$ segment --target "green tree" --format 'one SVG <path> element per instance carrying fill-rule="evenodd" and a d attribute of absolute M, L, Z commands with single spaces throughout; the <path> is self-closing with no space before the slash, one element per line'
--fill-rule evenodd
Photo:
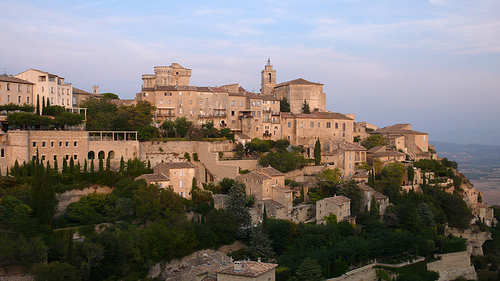
<path fill-rule="evenodd" d="M 247 235 L 247 231 L 251 224 L 251 217 L 249 212 L 246 206 L 245 185 L 243 183 L 236 181 L 233 185 L 226 200 L 226 208 L 228 212 L 232 213 L 236 216 L 239 226 L 236 236 L 239 238 L 243 238 Z"/>
<path fill-rule="evenodd" d="M 280 112 L 290 112 L 290 105 L 286 97 L 283 97 L 280 101 Z"/>
<path fill-rule="evenodd" d="M 301 111 L 304 114 L 309 114 L 311 113 L 309 105 L 305 99 L 304 102 L 302 106 Z"/>
<path fill-rule="evenodd" d="M 374 147 L 379 146 L 385 145 L 386 143 L 385 139 L 380 135 L 378 134 L 373 134 L 375 135 L 370 135 L 369 137 L 364 140 L 363 140 L 361 144 L 368 150 Z"/>
<path fill-rule="evenodd" d="M 81 279 L 80 273 L 76 267 L 68 263 L 64 262 L 62 263 L 58 261 L 54 261 L 47 264 L 39 263 L 41 264 L 36 264 L 32 271 L 35 276 L 34 281 L 58 281 L 62 280 L 69 281 L 80 281 Z"/>
<path fill-rule="evenodd" d="M 319 140 L 318 138 L 315 144 L 314 151 L 314 156 L 315 164 L 318 165 L 321 163 L 321 145 Z"/>
<path fill-rule="evenodd" d="M 102 98 L 107 99 L 119 99 L 119 96 L 113 93 L 107 92 L 108 93 L 103 93 L 101 94 Z"/>
<path fill-rule="evenodd" d="M 184 158 L 188 161 L 190 162 L 191 160 L 190 154 L 187 152 L 184 153 Z"/>
<path fill-rule="evenodd" d="M 303 260 L 296 272 L 296 276 L 298 280 L 311 281 L 316 281 L 325 280 L 322 276 L 322 269 L 321 267 L 316 260 L 309 258 L 307 258 Z"/>
<path fill-rule="evenodd" d="M 33 174 L 31 179 L 30 198 L 30 207 L 32 208 L 34 216 L 39 219 L 40 222 L 44 224 L 50 224 L 55 213 L 56 203 L 56 198 L 55 193 L 50 166 L 47 166 L 47 169 L 44 168 L 43 163 L 39 163 L 38 156 L 34 163 Z"/>
<path fill-rule="evenodd" d="M 274 256 L 274 253 L 271 246 L 272 242 L 267 235 L 261 225 L 252 228 L 250 234 L 250 244 L 248 248 L 249 254 L 255 259 L 260 257 L 263 261 L 267 261 Z"/>
<path fill-rule="evenodd" d="M 408 178 L 408 182 L 412 184 L 410 185 L 413 185 L 414 178 L 415 176 L 415 172 L 413 166 L 408 166 L 407 171 Z"/>
<path fill-rule="evenodd" d="M 109 99 L 88 99 L 82 102 L 81 107 L 87 108 L 87 112 L 86 129 L 90 131 L 94 131 L 111 130 L 115 120 L 118 109 L 116 105 Z"/>

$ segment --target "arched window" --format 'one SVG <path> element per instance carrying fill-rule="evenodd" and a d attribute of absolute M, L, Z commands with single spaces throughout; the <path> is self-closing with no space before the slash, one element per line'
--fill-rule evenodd
<path fill-rule="evenodd" d="M 268 74 L 269 82 L 272 82 L 272 74 L 270 73 Z"/>
<path fill-rule="evenodd" d="M 94 159 L 95 157 L 95 153 L 93 151 L 89 151 L 88 154 L 88 159 Z"/>
<path fill-rule="evenodd" d="M 3 157 L 1 158 L 5 157 L 5 154 L 4 149 L 1 149 L 0 153 L 0 157 Z"/>
<path fill-rule="evenodd" d="M 100 151 L 98 154 L 98 159 L 104 159 L 105 157 L 105 152 L 104 151 Z"/>
<path fill-rule="evenodd" d="M 110 159 L 114 159 L 115 157 L 115 153 L 112 149 L 110 152 L 109 150 L 108 157 Z"/>

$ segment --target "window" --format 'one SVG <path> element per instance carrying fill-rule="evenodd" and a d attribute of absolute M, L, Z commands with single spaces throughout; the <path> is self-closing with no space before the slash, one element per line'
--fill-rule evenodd
<path fill-rule="evenodd" d="M 167 100 L 167 104 L 171 104 L 171 100 Z"/>
<path fill-rule="evenodd" d="M 180 176 L 183 177 L 184 175 L 184 171 L 180 171 Z"/>
<path fill-rule="evenodd" d="M 65 155 L 65 159 L 68 160 L 69 160 L 69 155 Z"/>
<path fill-rule="evenodd" d="M 257 111 L 257 116 L 260 117 L 261 113 L 260 111 Z"/>
<path fill-rule="evenodd" d="M 8 95 L 7 98 L 7 102 L 10 102 L 10 95 Z"/>
<path fill-rule="evenodd" d="M 326 123 L 326 128 L 331 128 L 331 123 L 329 122 Z"/>
<path fill-rule="evenodd" d="M 65 143 L 66 148 L 68 145 L 69 147 L 69 142 L 67 140 Z"/>
<path fill-rule="evenodd" d="M 322 127 L 320 126 L 320 122 L 318 122 L 318 128 Z"/>
<path fill-rule="evenodd" d="M 20 105 L 21 101 L 21 96 L 18 96 L 18 102 Z"/>
<path fill-rule="evenodd" d="M 10 83 L 7 83 L 6 86 L 6 90 L 9 91 L 10 91 Z"/>
<path fill-rule="evenodd" d="M 43 94 L 44 90 L 44 87 L 41 87 L 41 91 Z"/>
<path fill-rule="evenodd" d="M 235 111 L 231 111 L 231 116 L 235 116 Z"/>
<path fill-rule="evenodd" d="M 189 104 L 192 105 L 193 104 L 193 100 L 189 100 Z"/>
<path fill-rule="evenodd" d="M 5 157 L 5 153 L 4 149 L 1 149 L 0 153 L 0 157 L 3 157 L 1 158 Z"/>
<path fill-rule="evenodd" d="M 304 127 L 303 126 L 303 122 L 300 122 L 300 128 Z"/>
<path fill-rule="evenodd" d="M 335 123 L 335 129 L 338 129 L 338 123 Z"/>
<path fill-rule="evenodd" d="M 46 146 L 46 142 L 42 142 L 42 147 L 45 147 Z"/>
<path fill-rule="evenodd" d="M 230 106 L 236 106 L 236 101 L 230 101 Z"/>
<path fill-rule="evenodd" d="M 341 130 L 346 131 L 346 125 L 347 124 L 343 123 L 342 124 L 343 129 Z"/>
<path fill-rule="evenodd" d="M 159 104 L 164 104 L 164 100 L 162 99 L 160 99 L 159 102 Z"/>
<path fill-rule="evenodd" d="M 291 128 L 291 122 L 288 122 L 288 128 Z"/>
<path fill-rule="evenodd" d="M 18 92 L 21 92 L 21 86 L 22 88 L 21 84 L 18 84 Z"/>
<path fill-rule="evenodd" d="M 59 147 L 62 147 L 62 141 L 59 142 Z"/>
<path fill-rule="evenodd" d="M 74 145 L 76 148 L 77 144 L 77 141 L 74 141 Z"/>
<path fill-rule="evenodd" d="M 30 101 L 30 97 L 25 98 L 27 99 L 27 102 L 29 105 Z"/>
<path fill-rule="evenodd" d="M 57 161 L 57 155 L 54 155 L 53 157 L 54 161 Z"/>
<path fill-rule="evenodd" d="M 240 107 L 244 106 L 243 105 L 243 101 L 240 101 Z"/>
<path fill-rule="evenodd" d="M 54 89 L 55 88 L 51 87 L 51 93 L 54 93 Z"/>
<path fill-rule="evenodd" d="M 313 128 L 314 128 L 314 122 L 310 122 L 310 127 Z"/>
<path fill-rule="evenodd" d="M 27 85 L 26 88 L 26 90 L 29 94 L 30 90 L 30 85 Z"/>
<path fill-rule="evenodd" d="M 179 183 L 181 188 L 184 188 L 184 180 L 180 180 L 180 182 Z"/>
<path fill-rule="evenodd" d="M 36 142 L 33 142 L 33 147 L 36 147 Z"/>
<path fill-rule="evenodd" d="M 182 105 L 182 100 L 178 100 L 178 103 L 181 107 Z"/>
<path fill-rule="evenodd" d="M 77 160 L 77 155 L 74 155 L 73 158 L 75 160 Z"/>
<path fill-rule="evenodd" d="M 42 155 L 41 158 L 42 161 L 45 161 L 46 157 L 46 155 Z"/>

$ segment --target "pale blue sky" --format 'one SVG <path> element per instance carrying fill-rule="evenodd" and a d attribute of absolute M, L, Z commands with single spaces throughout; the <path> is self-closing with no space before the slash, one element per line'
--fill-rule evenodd
<path fill-rule="evenodd" d="M 465 143 L 500 144 L 500 5 L 500 1 L 452 1 L 442 0 L 420 1 L 366 1 L 356 0 L 334 1 L 208 1 L 0 1 L 0 71 L 15 75 L 29 68 L 36 68 L 63 76 L 76 87 L 89 91 L 94 84 L 100 85 L 101 92 L 115 92 L 122 98 L 133 98 L 142 86 L 141 75 L 154 72 L 152 67 L 176 62 L 192 70 L 191 85 L 210 86 L 237 83 L 251 91 L 260 89 L 260 74 L 269 56 L 277 72 L 278 83 L 301 77 L 324 85 L 328 109 L 336 112 L 356 114 L 356 121 L 366 121 L 382 127 L 396 123 L 412 123 L 413 129 L 430 133 L 431 140 Z"/>

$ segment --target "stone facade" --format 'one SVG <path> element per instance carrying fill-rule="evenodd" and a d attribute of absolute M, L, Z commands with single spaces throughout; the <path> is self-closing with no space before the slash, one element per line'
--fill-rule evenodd
<path fill-rule="evenodd" d="M 71 131 L 40 131 L 18 130 L 11 130 L 6 133 L 0 135 L 0 166 L 2 174 L 6 174 L 7 168 L 13 167 L 17 159 L 19 164 L 30 161 L 38 154 L 41 160 L 50 163 L 52 167 L 57 160 L 58 166 L 62 168 L 63 158 L 69 162 L 71 158 L 75 163 L 80 163 L 83 168 L 84 161 L 90 161 L 100 158 L 105 159 L 110 158 L 111 165 L 118 168 L 121 157 L 126 161 L 139 156 L 139 143 L 136 132 L 111 132 Z M 93 163 L 96 167 L 98 163 Z"/>
<path fill-rule="evenodd" d="M 354 219 L 351 215 L 351 209 L 350 199 L 344 196 L 340 195 L 341 196 L 328 197 L 323 199 L 316 202 L 316 219 L 317 223 L 327 223 L 323 218 L 330 216 L 331 214 L 335 214 L 337 218 L 337 221 L 343 221 L 345 220 L 354 223 Z"/>
<path fill-rule="evenodd" d="M 33 99 L 36 105 L 36 99 L 40 98 L 40 106 L 42 106 L 42 99 L 45 99 L 45 105 L 49 100 L 51 105 L 56 105 L 63 106 L 67 108 L 71 108 L 73 104 L 73 93 L 72 84 L 66 83 L 64 78 L 57 75 L 42 71 L 33 69 L 30 69 L 15 76 L 15 77 L 29 81 L 35 84 L 32 101 Z"/>
<path fill-rule="evenodd" d="M 331 141 L 322 144 L 322 155 L 321 162 L 329 165 L 330 169 L 334 168 L 338 168 L 341 172 L 343 176 L 346 180 L 350 179 L 356 174 L 358 166 L 363 162 L 366 162 L 366 149 L 358 143 L 349 142 L 341 141 Z"/>
<path fill-rule="evenodd" d="M 0 75 L 0 105 L 5 104 L 13 103 L 18 105 L 29 104 L 33 105 L 33 91 L 35 84 L 29 81 L 15 77 Z"/>
<path fill-rule="evenodd" d="M 362 192 L 363 204 L 364 208 L 366 208 L 369 212 L 371 207 L 372 198 L 375 198 L 376 201 L 379 206 L 379 211 L 382 216 L 385 212 L 385 209 L 390 205 L 388 197 L 372 188 L 364 183 L 362 183 L 358 184 L 358 185 Z"/>
<path fill-rule="evenodd" d="M 275 281 L 275 269 L 279 264 L 264 263 L 260 262 L 248 261 L 236 261 L 233 265 L 229 265 L 220 269 L 217 273 L 217 281 L 238 281 L 242 280 L 255 281 Z"/>
<path fill-rule="evenodd" d="M 394 124 L 396 125 L 381 128 L 373 132 L 373 134 L 378 134 L 384 137 L 390 146 L 394 146 L 398 149 L 400 149 L 410 156 L 413 160 L 426 159 L 431 159 L 431 154 L 429 151 L 428 134 L 426 133 L 415 131 L 411 129 L 411 124 Z"/>
<path fill-rule="evenodd" d="M 454 280 L 460 277 L 463 277 L 468 280 L 477 280 L 477 275 L 473 265 L 471 264 L 470 257 L 470 252 L 464 251 L 460 252 L 438 255 L 441 259 L 427 264 L 427 269 L 431 271 L 437 271 L 440 276 L 438 281 Z"/>
<path fill-rule="evenodd" d="M 172 188 L 174 192 L 187 199 L 191 200 L 191 192 L 193 181 L 196 175 L 196 167 L 189 162 L 161 162 L 153 168 L 154 174 L 144 174 L 136 178 L 136 180 L 143 179 L 149 184 L 155 184 L 162 188 Z"/>

